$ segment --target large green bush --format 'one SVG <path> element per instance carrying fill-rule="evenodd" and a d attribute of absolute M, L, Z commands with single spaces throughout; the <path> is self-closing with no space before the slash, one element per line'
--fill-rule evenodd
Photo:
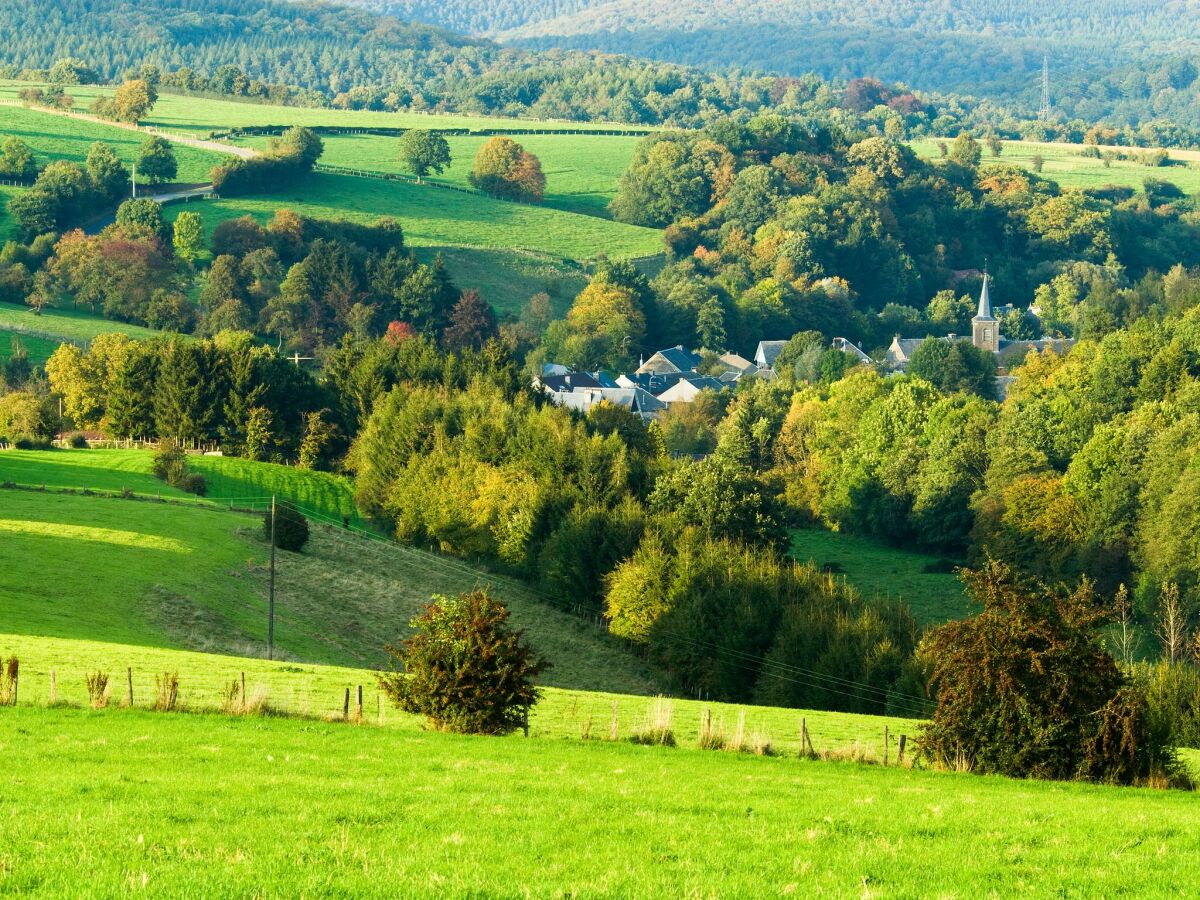
<path fill-rule="evenodd" d="M 931 686 L 937 697 L 937 710 L 920 739 L 921 752 L 940 765 L 1019 777 L 1090 780 L 1121 784 L 1154 783 L 1183 777 L 1172 745 L 1169 723 L 1152 713 L 1144 694 L 1129 684 L 1096 635 L 1103 614 L 1088 583 L 1069 594 L 1019 576 L 1004 564 L 989 560 L 981 569 L 963 574 L 970 594 L 984 609 L 974 618 L 941 626 L 922 645 L 921 652 L 931 666 Z"/>
<path fill-rule="evenodd" d="M 548 663 L 537 659 L 524 639 L 524 632 L 510 628 L 508 608 L 482 590 L 454 597 L 437 596 L 412 623 L 415 634 L 388 652 L 403 668 L 380 676 L 381 689 L 403 710 L 426 716 L 433 727 L 446 731 L 497 735 L 509 733 L 520 727 L 540 695 L 532 680 L 548 668 Z"/>

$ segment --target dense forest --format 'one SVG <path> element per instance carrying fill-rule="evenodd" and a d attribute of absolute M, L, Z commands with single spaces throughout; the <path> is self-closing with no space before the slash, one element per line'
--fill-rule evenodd
<path fill-rule="evenodd" d="M 929 91 L 975 96 L 1011 104 L 1031 115 L 1039 108 L 1042 58 L 1048 55 L 1052 72 L 1051 101 L 1061 117 L 1131 123 L 1162 116 L 1194 128 L 1200 120 L 1200 109 L 1189 87 L 1196 77 L 1200 15 L 1194 4 L 1122 0 L 1086 4 L 1022 0 L 1001 3 L 869 2 L 848 4 L 829 0 L 732 0 L 654 4 L 615 0 L 607 3 L 580 3 L 577 9 L 558 10 L 546 3 L 529 3 L 526 25 L 511 27 L 512 11 L 506 6 L 493 18 L 462 14 L 455 5 L 408 3 L 395 5 L 419 19 L 459 29 L 464 20 L 508 43 L 534 48 L 595 49 L 712 68 L 740 67 L 785 75 L 814 72 L 832 80 L 871 76 Z"/>
<path fill-rule="evenodd" d="M 795 22 L 760 24 L 747 9 L 748 33 L 717 35 L 716 44 L 739 49 L 738 65 L 705 59 L 708 70 L 680 63 L 674 50 L 657 61 L 571 49 L 520 50 L 379 14 L 374 9 L 417 15 L 422 11 L 373 3 L 368 10 L 321 3 L 290 4 L 271 0 L 215 4 L 186 0 L 62 2 L 47 8 L 19 0 L 5 7 L 15 36 L 0 49 L 0 75 L 44 82 L 53 73 L 65 82 L 116 81 L 149 65 L 162 74 L 161 89 L 227 95 L 286 104 L 387 110 L 408 109 L 699 127 L 731 114 L 751 115 L 763 111 L 805 116 L 842 110 L 902 116 L 907 135 L 952 135 L 965 126 L 981 134 L 990 128 L 1005 136 L 1079 141 L 1101 120 L 1118 129 L 1105 137 L 1110 142 L 1145 146 L 1197 144 L 1200 114 L 1194 94 L 1197 66 L 1175 52 L 1180 42 L 1132 25 L 1115 12 L 1092 31 L 1048 17 L 1060 34 L 1110 36 L 1123 55 L 1102 69 L 1088 68 L 1083 38 L 1071 38 L 1058 57 L 1051 46 L 1053 116 L 1046 122 L 1033 121 L 1040 97 L 1041 36 L 1033 48 L 1002 50 L 994 41 L 1018 39 L 995 25 L 984 39 L 950 29 L 935 40 L 928 29 L 891 32 L 867 25 L 847 44 L 812 39 L 828 26 L 805 27 L 798 48 L 766 47 L 759 61 L 753 51 L 771 36 L 786 35 Z M 664 28 L 672 44 L 686 47 L 702 33 L 690 28 L 683 36 Z M 630 47 L 631 52 L 654 56 L 654 47 Z M 872 56 L 892 53 L 903 67 Z M 1155 53 L 1134 51 L 1153 38 Z M 909 45 L 913 34 L 933 47 Z M 697 22 L 713 18 L 707 6 Z M 924 89 L 919 97 L 901 83 Z M 798 61 L 781 70 L 779 59 Z"/>

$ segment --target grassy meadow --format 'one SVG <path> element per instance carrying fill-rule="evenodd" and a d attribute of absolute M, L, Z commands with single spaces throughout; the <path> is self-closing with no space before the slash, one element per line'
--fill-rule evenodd
<path fill-rule="evenodd" d="M 1170 149 L 1171 166 L 1149 167 L 1131 160 L 1113 160 L 1107 169 L 1101 159 L 1091 159 L 1079 155 L 1083 148 L 1079 145 L 1017 141 L 1004 141 L 1001 157 L 996 158 L 984 147 L 983 164 L 996 163 L 1014 164 L 1032 170 L 1034 156 L 1041 155 L 1044 161 L 1042 177 L 1055 181 L 1065 188 L 1096 188 L 1109 185 L 1128 186 L 1140 191 L 1146 178 L 1153 178 L 1173 183 L 1190 196 L 1200 190 L 1200 152 Z M 912 149 L 922 158 L 935 159 L 940 156 L 937 139 L 924 139 L 911 142 Z M 1108 149 L 1129 154 L 1141 152 L 1138 148 L 1113 148 Z"/>
<path fill-rule="evenodd" d="M 60 344 L 58 340 L 41 337 L 0 329 L 0 363 L 7 362 L 14 354 L 19 346 L 24 351 L 35 365 L 44 365 L 45 361 L 50 357 Z"/>
<path fill-rule="evenodd" d="M 40 167 L 57 160 L 84 161 L 93 142 L 101 141 L 109 145 L 128 166 L 136 160 L 137 152 L 147 136 L 130 130 L 84 120 L 71 119 L 23 107 L 0 106 L 0 138 L 17 137 L 30 146 Z M 178 164 L 177 181 L 181 183 L 199 183 L 208 182 L 210 169 L 224 158 L 220 153 L 175 144 L 174 149 Z"/>
<path fill-rule="evenodd" d="M 356 128 L 442 128 L 453 129 L 530 128 L 572 131 L 601 131 L 638 130 L 637 126 L 601 123 L 584 123 L 555 120 L 530 120 L 455 114 L 326 109 L 279 106 L 244 100 L 182 95 L 163 90 L 144 124 L 173 130 L 199 132 L 204 136 L 213 131 L 269 125 L 289 126 L 293 125 Z M 67 88 L 77 107 L 87 107 L 96 96 L 111 96 L 115 87 L 88 85 Z M 0 79 L 0 99 L 17 100 L 19 91 L 33 83 Z"/>
<path fill-rule="evenodd" d="M 640 137 L 603 135 L 590 136 L 561 134 L 557 135 L 523 135 L 513 138 L 539 158 L 546 178 L 545 206 L 572 212 L 607 217 L 607 205 L 615 194 L 618 182 L 633 156 Z M 365 134 L 325 135 L 321 163 L 375 172 L 408 174 L 398 156 L 398 138 Z M 452 164 L 443 174 L 429 176 L 426 181 L 470 188 L 469 176 L 476 153 L 489 138 L 483 136 L 448 136 Z M 267 138 L 253 137 L 238 142 L 261 148 L 266 145 Z"/>
<path fill-rule="evenodd" d="M 123 710 L 41 709 L 1 709 L 0 750 L 9 773 L 1 784 L 0 891 L 41 895 L 172 894 L 184 883 L 197 896 L 277 895 L 284 896 L 740 896 L 793 895 L 894 897 L 1055 896 L 1184 896 L 1200 877 L 1197 847 L 1200 811 L 1190 794 L 1045 783 L 605 742 L 452 736 L 426 731 L 283 719 L 233 718 Z"/>
<path fill-rule="evenodd" d="M 98 451 L 0 452 L 0 483 L 46 485 L 47 491 L 0 489 L 0 633 L 76 639 L 253 656 L 266 656 L 267 548 L 259 516 L 226 511 L 217 504 L 188 497 L 148 475 L 148 452 Z M 385 661 L 384 646 L 402 638 L 420 607 L 435 593 L 452 594 L 487 585 L 511 606 L 515 622 L 528 629 L 533 645 L 555 664 L 546 683 L 571 687 L 653 694 L 658 687 L 656 673 L 590 624 L 551 607 L 520 584 L 488 574 L 465 563 L 348 531 L 317 526 L 303 554 L 279 553 L 277 568 L 276 652 L 279 658 L 316 663 L 377 667 Z M 193 467 L 209 476 L 212 496 L 232 487 L 251 492 L 288 491 L 303 505 L 324 503 L 327 513 L 350 500 L 344 483 L 284 467 L 208 457 L 190 457 Z M 81 495 L 83 490 L 118 492 L 122 489 L 178 501 L 170 503 Z M 328 517 L 315 509 L 318 522 Z"/>
<path fill-rule="evenodd" d="M 386 215 L 398 219 L 408 242 L 415 246 L 445 245 L 539 252 L 566 259 L 588 260 L 602 253 L 617 257 L 654 256 L 662 251 L 660 231 L 544 207 L 500 201 L 481 195 L 439 189 L 433 186 L 320 173 L 315 173 L 302 184 L 275 195 L 229 198 L 188 205 L 202 215 L 207 231 L 223 220 L 249 215 L 265 222 L 282 206 L 316 218 L 371 223 Z M 177 205 L 165 207 L 171 219 L 184 207 Z"/>
<path fill-rule="evenodd" d="M 0 303 L 0 332 L 6 331 L 63 342 L 88 343 L 100 334 L 119 332 L 139 340 L 165 337 L 165 333 L 140 326 L 105 319 L 82 310 L 47 308 L 39 316 L 29 306 Z"/>
<path fill-rule="evenodd" d="M 957 576 L 951 572 L 930 572 L 925 569 L 943 562 L 936 557 L 886 546 L 867 538 L 815 528 L 793 530 L 790 555 L 801 563 L 811 562 L 840 576 L 864 594 L 898 598 L 908 603 L 921 626 L 937 625 L 952 619 L 961 619 L 971 614 L 970 603 Z"/>
<path fill-rule="evenodd" d="M 533 295 L 544 292 L 549 295 L 555 315 L 564 316 L 573 299 L 587 285 L 587 276 L 579 266 L 543 253 L 495 249 L 442 246 L 413 247 L 418 260 L 431 264 L 439 255 L 454 284 L 462 288 L 475 288 L 490 303 L 499 315 L 517 315 Z"/>

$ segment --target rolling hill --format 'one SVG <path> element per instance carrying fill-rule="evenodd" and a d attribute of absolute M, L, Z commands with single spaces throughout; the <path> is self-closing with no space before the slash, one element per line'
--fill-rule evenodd
<path fill-rule="evenodd" d="M 593 625 L 554 609 L 519 584 L 453 560 L 392 543 L 342 524 L 342 514 L 354 519 L 347 482 L 326 475 L 236 459 L 194 457 L 190 464 L 210 481 L 210 499 L 196 500 L 152 478 L 148 451 L 7 451 L 0 453 L 0 482 L 47 490 L 0 489 L 0 632 L 260 656 L 265 655 L 266 605 L 266 551 L 258 517 L 228 511 L 228 507 L 263 509 L 272 493 L 295 502 L 317 521 L 331 521 L 333 528 L 317 528 L 305 553 L 281 557 L 277 581 L 279 604 L 276 640 L 282 658 L 365 667 L 384 663 L 383 647 L 400 639 L 422 603 L 435 593 L 453 594 L 488 583 L 511 606 L 515 621 L 529 629 L 532 643 L 557 665 L 547 684 L 652 694 L 656 676 L 632 655 L 597 632 Z M 141 495 L 143 500 L 84 494 L 100 491 Z"/>

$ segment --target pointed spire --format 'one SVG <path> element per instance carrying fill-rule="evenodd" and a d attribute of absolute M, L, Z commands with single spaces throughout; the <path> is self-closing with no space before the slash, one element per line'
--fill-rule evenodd
<path fill-rule="evenodd" d="M 979 300 L 978 311 L 975 318 L 978 320 L 994 320 L 990 298 L 989 285 L 990 277 L 985 267 L 983 278 L 983 284 Z"/>

